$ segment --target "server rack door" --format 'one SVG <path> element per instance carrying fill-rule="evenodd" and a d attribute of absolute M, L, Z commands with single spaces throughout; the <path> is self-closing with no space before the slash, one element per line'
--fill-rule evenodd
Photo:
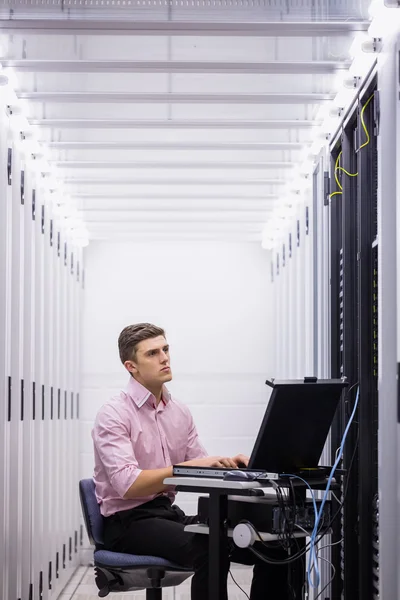
<path fill-rule="evenodd" d="M 379 404 L 378 456 L 379 466 L 379 578 L 380 598 L 396 598 L 399 574 L 397 549 L 399 541 L 398 532 L 392 523 L 399 523 L 399 503 L 398 496 L 399 474 L 399 462 L 398 449 L 396 454 L 396 445 L 398 433 L 398 394 L 395 316 L 400 300 L 396 295 L 396 272 L 394 260 L 396 253 L 396 236 L 400 235 L 396 227 L 395 215 L 396 207 L 396 180 L 399 169 L 399 157 L 396 145 L 396 129 L 395 120 L 399 102 L 397 91 L 399 80 L 399 65 L 394 44 L 385 51 L 385 59 L 378 70 L 379 98 L 378 172 L 378 273 L 378 319 L 379 323 L 378 348 L 379 355 L 378 372 Z"/>
<path fill-rule="evenodd" d="M 48 596 L 45 585 L 45 567 L 44 562 L 46 553 L 45 546 L 46 541 L 43 535 L 43 520 L 46 516 L 43 511 L 44 499 L 44 493 L 43 484 L 45 476 L 43 465 L 43 456 L 45 404 L 44 373 L 44 281 L 44 215 L 43 190 L 38 189 L 36 196 L 35 243 L 35 383 L 35 395 L 34 442 L 34 465 L 32 495 L 33 501 L 33 515 L 32 519 L 33 527 L 32 537 L 35 543 L 32 547 L 33 565 L 33 590 L 34 600 L 40 600 Z"/>
<path fill-rule="evenodd" d="M 358 313 L 359 303 L 357 287 L 358 278 L 357 257 L 357 178 L 346 175 L 343 170 L 337 174 L 343 185 L 342 206 L 342 238 L 343 260 L 342 266 L 343 300 L 341 331 L 343 347 L 342 352 L 342 372 L 347 378 L 351 386 L 355 385 L 358 380 Z M 359 591 L 357 575 L 359 571 L 357 525 L 358 515 L 358 478 L 357 455 L 353 463 L 351 477 L 348 483 L 345 506 L 343 510 L 344 516 L 343 544 L 344 550 L 344 592 L 345 598 L 357 597 Z M 357 173 L 357 164 L 354 146 L 354 138 L 352 129 L 348 128 L 343 132 L 341 168 L 352 174 Z M 343 459 L 343 465 L 345 469 L 349 469 L 357 446 L 357 429 L 352 427 L 348 434 Z M 340 438 L 342 437 L 356 397 L 356 388 L 346 396 L 346 403 L 342 406 Z"/>
<path fill-rule="evenodd" d="M 71 244 L 69 241 L 68 248 L 66 271 L 67 301 L 67 329 L 66 352 L 67 379 L 66 383 L 67 397 L 67 412 L 66 429 L 68 458 L 66 474 L 67 486 L 66 492 L 68 504 L 67 509 L 67 530 L 66 534 L 67 556 L 67 568 L 70 569 L 72 560 L 72 551 L 71 532 L 73 529 L 73 520 L 72 509 L 76 492 L 76 483 L 74 486 L 73 459 L 74 448 L 73 431 L 73 421 L 71 417 L 72 383 L 73 383 L 72 370 L 73 360 L 72 356 L 73 350 L 73 330 L 74 326 L 72 276 L 73 266 L 73 254 Z"/>
<path fill-rule="evenodd" d="M 397 391 L 397 420 L 398 424 L 397 447 L 400 448 L 400 365 L 400 233 L 400 182 L 399 178 L 400 174 L 397 169 L 396 176 L 396 213 L 397 217 L 396 222 L 397 272 Z M 398 156 L 400 146 L 400 101 L 398 101 L 396 112 L 396 152 Z M 396 48 L 396 72 L 400 73 L 400 44 L 398 41 Z M 397 555 L 400 556 L 400 532 L 399 530 L 397 549 Z M 400 76 L 397 85 L 398 98 L 400 99 Z M 398 583 L 398 589 L 397 596 L 400 597 L 400 574 L 399 572 Z"/>
<path fill-rule="evenodd" d="M 66 475 L 67 471 L 68 459 L 67 418 L 67 387 L 68 383 L 67 372 L 67 346 L 68 324 L 68 309 L 67 264 L 67 243 L 64 232 L 62 232 L 61 239 L 61 275 L 60 298 L 61 320 L 60 324 L 61 328 L 62 366 L 63 366 L 60 380 L 61 394 L 61 420 L 60 424 L 61 434 L 60 438 L 61 452 L 61 471 L 63 474 L 63 492 L 60 504 L 61 514 L 61 520 L 60 525 L 62 542 L 60 566 L 61 576 L 65 578 L 67 565 L 68 509 L 68 500 L 66 492 L 67 480 Z"/>
<path fill-rule="evenodd" d="M 286 326 L 288 333 L 288 345 L 286 357 L 286 362 L 288 366 L 287 377 L 293 379 L 296 375 L 296 356 L 295 354 L 296 346 L 293 339 L 293 334 L 295 327 L 295 320 L 296 312 L 294 300 L 296 291 L 296 282 L 293 276 L 292 261 L 289 259 L 287 238 L 286 238 L 282 245 L 282 266 L 287 282 L 288 313 L 286 322 Z"/>
<path fill-rule="evenodd" d="M 314 361 L 316 368 L 315 374 L 322 378 L 329 378 L 331 373 L 330 356 L 330 298 L 329 294 L 330 278 L 329 257 L 330 253 L 329 222 L 329 211 L 327 181 L 328 176 L 323 155 L 321 155 L 314 176 L 314 223 L 313 227 L 314 243 L 314 261 L 315 275 L 316 305 L 314 309 L 314 341 L 315 345 L 314 356 Z M 325 460 L 330 461 L 330 457 Z"/>
<path fill-rule="evenodd" d="M 6 598 L 8 591 L 8 568 L 9 560 L 7 542 L 9 531 L 8 504 L 8 476 L 9 412 L 9 352 L 10 294 L 11 290 L 10 278 L 11 274 L 11 239 L 10 235 L 11 229 L 11 192 L 8 177 L 9 146 L 8 141 L 8 120 L 3 110 L 0 115 L 0 188 L 1 192 L 0 209 L 0 458 L 0 597 Z"/>
<path fill-rule="evenodd" d="M 315 375 L 314 360 L 314 281 L 313 236 L 313 200 L 311 194 L 306 197 L 306 200 L 303 214 L 304 224 L 303 228 L 304 244 L 304 280 L 305 284 L 304 295 L 305 310 L 304 317 L 304 338 L 305 342 L 304 351 L 305 360 L 304 369 L 305 374 Z"/>
<path fill-rule="evenodd" d="M 290 300 L 289 296 L 290 292 L 288 271 L 286 267 L 283 266 L 284 263 L 282 254 L 282 250 L 279 251 L 279 265 L 282 290 L 282 304 L 284 319 L 282 331 L 281 333 L 283 342 L 282 347 L 283 354 L 282 371 L 282 377 L 287 378 L 290 376 L 288 360 L 289 350 L 291 342 L 289 329 L 288 326 L 288 319 L 290 308 Z"/>
<path fill-rule="evenodd" d="M 43 431 L 44 435 L 43 442 L 43 469 L 44 473 L 43 492 L 43 536 L 45 543 L 45 550 L 43 556 L 43 586 L 47 596 L 51 599 L 52 583 L 52 560 L 54 541 L 53 533 L 50 526 L 53 521 L 53 489 L 54 485 L 53 478 L 53 439 L 51 411 L 52 366 L 53 362 L 52 351 L 53 301 L 51 249 L 49 241 L 50 235 L 50 216 L 51 206 L 47 195 L 44 199 L 44 225 L 43 242 L 44 264 L 44 296 L 43 300 L 44 316 L 44 349 L 43 358 L 44 408 Z"/>
<path fill-rule="evenodd" d="M 10 342 L 11 364 L 12 396 L 9 447 L 9 482 L 8 486 L 9 504 L 9 518 L 11 530 L 8 538 L 9 572 L 8 598 L 21 598 L 21 566 L 22 544 L 22 435 L 21 406 L 22 394 L 21 385 L 23 377 L 22 352 L 23 345 L 24 275 L 24 207 L 21 203 L 20 188 L 19 182 L 23 165 L 18 145 L 14 139 L 13 145 L 12 184 L 11 200 L 12 204 L 11 231 L 12 264 L 11 275 L 11 333 Z"/>
<path fill-rule="evenodd" d="M 60 525 L 62 517 L 60 507 L 60 501 L 63 493 L 64 475 L 61 469 L 61 453 L 60 442 L 61 404 L 60 381 L 62 369 L 62 363 L 63 349 L 61 343 L 61 329 L 60 325 L 61 313 L 61 298 L 60 285 L 61 259 L 58 245 L 59 237 L 59 223 L 55 215 L 53 215 L 53 229 L 50 241 L 52 244 L 52 256 L 54 276 L 53 284 L 54 296 L 54 310 L 53 343 L 54 362 L 53 383 L 53 420 L 52 425 L 54 438 L 53 455 L 53 463 L 54 469 L 53 473 L 54 493 L 53 530 L 54 542 L 53 557 L 53 595 L 56 596 L 61 590 L 63 586 L 63 579 L 60 575 L 60 569 L 61 565 L 60 560 L 62 556 L 62 533 Z"/>
<path fill-rule="evenodd" d="M 284 317 L 282 305 L 282 281 L 278 269 L 276 255 L 273 251 L 271 254 L 271 271 L 273 275 L 274 284 L 276 288 L 276 293 L 277 303 L 276 308 L 277 312 L 276 341 L 276 371 L 277 377 L 281 375 L 281 370 L 283 351 L 283 341 L 281 335 L 283 327 Z"/>
<path fill-rule="evenodd" d="M 305 301 L 305 286 L 303 264 L 304 266 L 303 257 L 304 237 L 302 234 L 302 223 L 300 210 L 304 207 L 300 205 L 296 221 L 296 227 L 294 247 L 294 261 L 297 277 L 297 292 L 296 297 L 297 301 L 296 328 L 296 332 L 295 336 L 297 347 L 297 365 L 296 369 L 298 378 L 304 377 L 304 323 Z"/>
<path fill-rule="evenodd" d="M 30 201 L 34 184 L 32 172 L 25 175 L 25 206 L 24 210 L 25 226 L 24 263 L 24 315 L 23 328 L 24 332 L 23 365 L 24 396 L 23 401 L 23 419 L 22 423 L 23 435 L 22 462 L 23 473 L 22 480 L 22 529 L 23 535 L 22 542 L 22 581 L 21 598 L 29 598 L 33 591 L 31 562 L 32 558 L 32 487 L 33 483 L 32 472 L 33 446 L 32 442 L 33 410 L 34 350 L 34 254 L 32 250 L 34 239 L 34 224 Z"/>
<path fill-rule="evenodd" d="M 358 498 L 360 570 L 359 575 L 360 598 L 370 598 L 379 596 L 379 565 L 372 560 L 375 552 L 374 543 L 374 503 L 378 493 L 378 297 L 377 188 L 378 158 L 374 119 L 374 109 L 375 103 L 371 96 L 362 103 L 365 107 L 360 110 L 370 138 L 368 145 L 358 152 L 358 254 L 359 340 L 359 378 L 360 400 L 358 412 L 359 430 L 359 494 Z"/>
<path fill-rule="evenodd" d="M 375 134 L 373 93 L 371 88 L 362 93 L 358 112 L 354 113 L 343 131 L 342 145 L 333 156 L 335 191 L 341 190 L 332 200 L 332 232 L 332 374 L 347 376 L 352 385 L 338 414 L 333 432 L 334 443 L 338 445 L 355 402 L 357 387 L 360 392 L 357 416 L 348 434 L 343 463 L 344 468 L 351 473 L 341 491 L 341 496 L 345 501 L 341 525 L 334 528 L 336 538 L 344 537 L 340 553 L 337 548 L 333 550 L 335 564 L 341 574 L 341 578 L 336 578 L 333 587 L 333 597 L 355 598 L 370 600 L 377 597 L 379 590 L 379 560 L 376 555 L 377 543 L 373 533 L 378 525 L 376 505 L 378 487 L 377 474 L 377 434 L 378 430 L 377 407 L 377 385 L 378 367 L 377 358 L 378 318 L 377 223 L 377 168 L 378 160 Z"/>
<path fill-rule="evenodd" d="M 357 285 L 357 226 L 356 180 L 344 173 L 356 173 L 353 132 L 348 128 L 342 134 L 341 145 L 333 155 L 332 168 L 334 187 L 332 191 L 339 192 L 332 199 L 332 269 L 332 376 L 346 376 L 351 385 L 356 384 L 358 377 L 358 349 L 357 334 L 358 312 Z M 341 489 L 341 500 L 345 502 L 341 515 L 341 522 L 334 526 L 334 541 L 343 539 L 342 544 L 333 549 L 334 562 L 342 575 L 333 582 L 333 591 L 334 597 L 342 593 L 344 598 L 355 598 L 358 594 L 358 567 L 357 512 L 358 481 L 356 456 L 357 432 L 352 428 L 348 434 L 343 461 L 344 468 L 349 469 L 352 465 L 352 476 Z M 343 402 L 338 411 L 332 431 L 333 454 L 340 443 L 355 395 Z"/>
<path fill-rule="evenodd" d="M 343 300 L 342 266 L 343 262 L 342 235 L 342 196 L 335 179 L 335 171 L 341 150 L 340 144 L 331 156 L 330 169 L 331 174 L 329 196 L 330 218 L 330 242 L 331 306 L 330 314 L 331 334 L 331 377 L 342 377 L 342 346 L 341 331 Z M 334 578 L 332 585 L 332 595 L 335 600 L 341 600 L 343 589 L 343 576 L 341 567 L 343 558 L 343 549 L 340 544 L 336 544 L 343 538 L 343 523 L 337 519 L 333 524 L 333 539 L 336 545 L 332 549 L 332 559 L 339 576 Z M 341 433 L 342 409 L 339 407 L 332 425 L 331 432 L 332 449 L 331 465 L 335 451 L 339 444 Z M 333 511 L 336 512 L 340 505 L 333 499 Z"/>

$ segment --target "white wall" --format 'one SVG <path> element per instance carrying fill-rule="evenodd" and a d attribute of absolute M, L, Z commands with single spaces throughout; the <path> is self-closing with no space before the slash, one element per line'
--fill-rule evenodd
<path fill-rule="evenodd" d="M 274 320 L 270 289 L 269 254 L 256 244 L 181 243 L 173 244 L 129 243 L 119 244 L 91 243 L 86 252 L 85 308 L 83 322 L 83 368 L 81 422 L 81 476 L 92 476 L 93 456 L 90 432 L 97 411 L 106 400 L 127 384 L 128 377 L 119 360 L 117 344 L 118 335 L 124 326 L 141 321 L 153 322 L 165 328 L 171 347 L 171 356 L 174 378 L 168 387 L 178 399 L 186 403 L 192 411 L 203 442 L 210 453 L 230 454 L 250 451 L 269 397 L 265 379 L 274 376 L 273 326 Z M 195 510 L 196 505 L 182 497 L 179 502 L 183 508 L 191 512 Z"/>

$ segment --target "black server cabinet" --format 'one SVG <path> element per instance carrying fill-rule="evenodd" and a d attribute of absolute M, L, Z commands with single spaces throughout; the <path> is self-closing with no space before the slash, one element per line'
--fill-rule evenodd
<path fill-rule="evenodd" d="M 373 600 L 378 597 L 379 586 L 378 521 L 377 441 L 378 421 L 377 368 L 378 355 L 377 268 L 377 129 L 376 110 L 378 95 L 371 90 L 360 99 L 358 112 L 344 130 L 339 143 L 332 154 L 331 201 L 331 337 L 332 377 L 346 376 L 351 386 L 338 411 L 332 430 L 332 459 L 338 448 L 359 389 L 359 404 L 355 419 L 348 434 L 342 468 L 350 470 L 350 477 L 344 479 L 340 494 L 344 507 L 334 526 L 334 541 L 344 540 L 332 549 L 332 557 L 337 573 L 332 585 L 332 600 Z"/>

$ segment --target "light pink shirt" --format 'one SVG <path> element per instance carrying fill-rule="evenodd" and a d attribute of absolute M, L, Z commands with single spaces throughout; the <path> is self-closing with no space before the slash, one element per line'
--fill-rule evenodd
<path fill-rule="evenodd" d="M 151 500 L 157 495 L 128 499 L 124 499 L 125 494 L 138 477 L 142 470 L 162 468 L 207 455 L 201 443 L 189 409 L 172 398 L 168 390 L 164 387 L 162 401 L 155 408 L 155 396 L 131 376 L 127 389 L 114 397 L 101 408 L 97 415 L 92 433 L 95 458 L 94 478 L 97 498 L 103 516 L 109 516 L 119 511 L 131 509 Z M 172 490 L 164 493 L 173 501 L 176 495 Z"/>

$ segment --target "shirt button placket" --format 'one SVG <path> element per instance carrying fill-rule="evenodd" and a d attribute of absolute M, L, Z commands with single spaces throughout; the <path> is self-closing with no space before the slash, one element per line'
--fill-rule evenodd
<path fill-rule="evenodd" d="M 164 461 L 167 466 L 167 456 L 169 459 L 168 452 L 166 447 L 165 438 L 162 430 L 160 427 L 158 420 L 158 410 L 159 409 L 155 408 L 155 419 L 157 427 L 159 434 L 161 445 L 163 453 Z"/>

